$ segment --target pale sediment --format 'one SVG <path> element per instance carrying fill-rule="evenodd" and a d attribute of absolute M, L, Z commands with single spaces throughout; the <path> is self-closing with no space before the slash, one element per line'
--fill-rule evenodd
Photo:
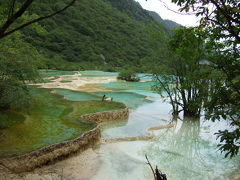
<path fill-rule="evenodd" d="M 175 126 L 175 124 L 174 123 L 170 123 L 170 124 L 158 126 L 153 127 L 149 128 L 148 127 L 148 131 L 158 130 L 162 129 L 171 128 Z"/>
<path fill-rule="evenodd" d="M 82 152 L 88 148 L 90 148 L 97 144 L 100 140 L 101 134 L 99 126 L 98 126 L 93 129 L 89 131 L 74 139 L 51 145 L 31 152 L 23 155 L 16 156 L 0 159 L 0 164 L 6 168 L 12 171 L 17 173 L 21 172 L 30 171 L 36 168 L 69 156 L 73 154 L 78 152 Z M 98 123 L 102 122 L 118 120 L 127 118 L 129 114 L 128 107 L 118 110 L 94 113 L 81 116 L 80 119 L 82 119 Z"/>
<path fill-rule="evenodd" d="M 107 139 L 103 138 L 101 140 L 102 143 L 112 143 L 126 141 L 144 141 L 149 140 L 155 137 L 156 136 L 134 136 L 136 137 L 131 137 L 115 138 L 111 138 Z"/>
<path fill-rule="evenodd" d="M 32 85 L 36 85 L 42 88 L 57 88 L 73 90 L 79 91 L 90 92 L 105 92 L 110 90 L 98 86 L 97 84 L 108 83 L 117 81 L 117 79 L 114 75 L 114 77 L 82 77 L 78 74 L 77 73 L 73 75 L 62 75 L 55 79 L 50 82 L 44 83 L 40 83 L 34 84 Z"/>
<path fill-rule="evenodd" d="M 74 154 L 74 156 L 70 156 L 70 157 L 62 160 L 36 169 L 30 172 L 18 173 L 17 174 L 10 171 L 4 167 L 0 165 L 0 180 L 58 180 L 62 179 L 65 180 L 75 180 L 80 179 L 84 180 L 91 179 L 96 173 L 100 168 L 102 164 L 102 161 L 100 155 L 93 150 L 92 148 L 88 148 L 88 149 L 81 153 Z"/>
<path fill-rule="evenodd" d="M 101 141 L 103 143 L 112 143 L 126 141 L 144 141 L 153 139 L 156 136 L 152 135 L 147 135 L 145 136 L 138 136 L 130 137 L 114 138 L 102 138 Z M 152 134 L 150 132 L 157 130 L 166 129 L 168 129 L 174 127 L 175 125 L 174 123 L 170 123 L 170 124 L 158 126 L 152 127 L 147 129 L 148 134 Z"/>

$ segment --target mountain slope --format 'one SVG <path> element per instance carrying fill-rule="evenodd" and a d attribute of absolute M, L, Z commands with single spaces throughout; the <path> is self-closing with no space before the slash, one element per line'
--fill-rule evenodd
<path fill-rule="evenodd" d="M 112 5 L 112 6 L 123 12 L 127 14 L 131 17 L 137 19 L 135 20 L 141 21 L 145 23 L 150 23 L 154 20 L 157 22 L 162 23 L 166 31 L 169 32 L 173 29 L 178 27 L 182 25 L 170 20 L 163 20 L 159 14 L 153 11 L 150 11 L 143 9 L 139 3 L 133 0 L 106 0 L 109 1 Z"/>
<path fill-rule="evenodd" d="M 134 18 L 135 20 L 140 21 L 144 23 L 150 23 L 154 20 L 153 19 L 149 14 L 148 11 L 144 10 L 139 3 L 133 0 L 106 0 L 111 3 L 112 6 L 116 8 L 120 11 L 126 14 L 130 17 Z"/>
<path fill-rule="evenodd" d="M 151 11 L 148 11 L 149 15 L 156 21 L 160 23 L 163 23 L 166 30 L 169 31 L 170 31 L 176 28 L 181 26 L 181 25 L 171 20 L 163 20 L 159 14 L 155 12 Z"/>
<path fill-rule="evenodd" d="M 164 21 L 159 14 L 153 11 L 148 11 L 148 13 L 154 20 L 158 22 L 163 23 Z"/>
<path fill-rule="evenodd" d="M 78 69 L 82 68 L 91 69 L 97 69 L 116 70 L 129 67 L 134 68 L 137 70 L 141 69 L 141 60 L 146 57 L 151 56 L 153 47 L 152 39 L 148 33 L 151 22 L 151 17 L 147 14 L 142 12 L 141 6 L 135 7 L 134 5 L 133 9 L 138 9 L 137 14 L 132 10 L 127 13 L 119 10 L 112 6 L 112 4 L 104 0 L 81 0 L 62 14 L 42 22 L 40 23 L 45 29 L 47 33 L 42 35 L 29 30 L 25 30 L 25 39 L 36 47 L 45 57 L 42 61 L 42 68 Z M 57 0 L 55 1 L 40 1 L 35 3 L 36 5 L 33 12 L 36 14 L 45 14 L 62 6 L 62 0 Z M 167 37 L 164 29 L 159 25 L 155 25 L 154 28 L 163 33 L 160 34 Z M 149 28 L 146 23 L 149 22 Z M 132 12 L 132 16 L 128 14 Z M 133 15 L 137 15 L 134 19 Z"/>
<path fill-rule="evenodd" d="M 181 25 L 171 20 L 164 20 L 165 27 L 169 30 L 170 30 L 180 27 Z"/>

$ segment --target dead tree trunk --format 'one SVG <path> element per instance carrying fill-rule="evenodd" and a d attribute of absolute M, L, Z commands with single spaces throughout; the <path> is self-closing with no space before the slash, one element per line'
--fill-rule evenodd
<path fill-rule="evenodd" d="M 153 168 L 151 164 L 148 159 L 147 155 L 145 155 L 147 161 L 146 165 L 147 163 L 149 165 L 154 176 L 154 180 L 167 180 L 166 174 L 164 174 L 159 170 L 157 166 L 156 165 L 155 171 Z"/>

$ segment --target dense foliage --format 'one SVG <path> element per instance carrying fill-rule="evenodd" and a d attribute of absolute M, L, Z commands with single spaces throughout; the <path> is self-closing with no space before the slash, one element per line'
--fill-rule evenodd
<path fill-rule="evenodd" d="M 72 7 L 60 15 L 42 22 L 41 25 L 45 28 L 46 32 L 45 34 L 39 35 L 28 29 L 24 31 L 25 37 L 26 40 L 37 48 L 46 58 L 42 60 L 43 64 L 40 68 L 66 69 L 70 70 L 87 69 L 103 69 L 109 71 L 124 69 L 130 67 L 137 71 L 141 71 L 142 66 L 141 63 L 145 57 L 151 56 L 153 45 L 151 37 L 148 35 L 147 30 L 155 24 L 154 28 L 163 33 L 160 35 L 168 37 L 167 32 L 161 24 L 157 23 L 134 1 L 130 1 L 132 9 L 138 9 L 138 12 L 132 11 L 130 15 L 130 10 L 126 12 L 119 10 L 121 7 L 115 8 L 108 1 L 96 0 L 91 1 L 83 0 L 78 2 Z M 38 15 L 43 14 L 47 14 L 62 6 L 62 1 L 58 0 L 56 1 L 42 1 L 36 2 L 32 12 Z M 121 2 L 121 6 L 125 3 Z M 72 63 L 65 63 L 66 61 Z"/>
<path fill-rule="evenodd" d="M 193 28 L 187 28 L 183 27 L 176 30 L 174 34 L 171 38 L 169 42 L 169 49 L 170 53 L 169 58 L 166 58 L 162 65 L 159 66 L 158 72 L 155 73 L 154 77 L 157 83 L 154 88 L 158 92 L 162 95 L 166 92 L 168 94 L 167 98 L 168 98 L 172 106 L 174 116 L 179 114 L 180 110 L 184 112 L 184 116 L 190 116 L 199 117 L 205 99 L 207 98 L 209 89 L 212 70 L 208 65 L 202 63 L 204 59 L 208 58 L 209 53 L 207 47 L 206 38 L 206 34 L 203 32 Z"/>
<path fill-rule="evenodd" d="M 89 69 L 101 69 L 109 71 L 113 71 L 130 67 L 136 71 L 150 71 L 147 69 L 142 69 L 143 65 L 148 64 L 148 57 L 154 57 L 153 49 L 154 47 L 153 38 L 148 32 L 153 31 L 158 32 L 162 39 L 161 43 L 164 45 L 167 38 L 168 34 L 161 24 L 157 23 L 134 1 L 130 1 L 132 10 L 125 12 L 121 10 L 125 1 L 121 1 L 117 8 L 113 6 L 113 2 L 100 0 L 89 1 L 85 0 L 77 2 L 73 7 L 74 0 L 64 2 L 60 0 L 54 1 L 34 1 L 30 0 L 20 1 L 10 0 L 12 1 L 0 1 L 0 30 L 1 40 L 0 69 L 1 74 L 0 91 L 0 109 L 4 109 L 22 107 L 30 101 L 29 90 L 27 84 L 38 79 L 37 69 L 41 68 L 48 69 L 76 70 Z M 40 23 L 31 23 L 45 19 Z M 60 9 L 61 15 L 56 14 Z M 72 6 L 67 11 L 65 8 Z M 134 11 L 133 9 L 138 9 L 138 11 Z M 66 10 L 62 13 L 63 8 Z M 46 16 L 50 18 L 46 20 Z"/>
<path fill-rule="evenodd" d="M 158 22 L 154 20 L 155 18 L 162 19 L 156 13 L 152 18 L 152 13 L 142 9 L 138 3 L 132 0 L 123 0 L 119 1 L 111 0 L 97 0 L 90 2 L 86 0 L 78 1 L 74 4 L 75 0 L 70 0 L 66 3 L 59 0 L 55 1 L 31 1 L 33 0 L 17 1 L 12 0 L 8 2 L 4 1 L 0 1 L 1 31 L 6 34 L 23 26 L 24 26 L 24 41 L 26 41 L 36 48 L 42 56 L 39 64 L 39 68 L 45 68 L 67 70 L 94 69 L 100 69 L 110 71 L 116 71 L 130 67 L 137 71 L 149 71 L 145 65 L 148 64 L 149 57 L 155 57 L 155 53 L 153 49 L 155 45 L 151 36 L 150 37 L 148 31 L 158 31 L 162 39 L 168 39 L 169 29 L 166 28 L 163 20 Z M 69 6 L 70 4 L 70 8 L 60 14 L 50 18 L 41 22 L 41 26 L 34 24 L 29 28 L 27 24 L 43 17 L 47 17 Z M 167 42 L 161 41 L 163 47 Z"/>
<path fill-rule="evenodd" d="M 213 89 L 211 92 L 209 100 L 205 107 L 208 118 L 214 120 L 222 118 L 230 122 L 232 129 L 218 132 L 218 136 L 221 142 L 219 146 L 221 150 L 226 152 L 226 156 L 230 155 L 231 156 L 238 154 L 240 146 L 240 105 L 239 101 L 240 97 L 240 77 L 239 79 L 240 71 L 240 21 L 239 0 L 202 0 L 198 1 L 194 0 L 171 0 L 181 7 L 181 11 L 189 12 L 194 12 L 197 16 L 201 15 L 201 19 L 199 28 L 203 28 L 207 30 L 211 40 L 218 44 L 214 46 L 215 50 L 215 57 L 210 58 L 215 62 L 214 67 L 221 75 L 218 81 L 216 78 L 213 82 Z"/>
<path fill-rule="evenodd" d="M 56 15 L 62 12 L 70 7 L 74 4 L 76 0 L 72 0 L 66 4 L 61 4 L 64 5 L 60 8 L 49 13 L 50 14 L 36 16 L 32 16 L 31 18 L 27 19 L 23 18 L 27 15 L 29 15 L 30 9 L 31 8 L 33 3 L 34 3 L 34 0 L 23 0 L 19 1 L 15 0 L 2 1 L 4 0 L 0 1 L 0 39 L 1 39 L 14 33 L 37 22 L 47 19 Z"/>
<path fill-rule="evenodd" d="M 112 6 L 116 8 L 120 11 L 125 13 L 129 16 L 139 21 L 143 22 L 147 24 L 147 23 L 151 23 L 153 21 L 153 17 L 151 16 L 147 10 L 142 9 L 141 5 L 135 1 L 131 0 L 106 0 L 111 3 Z"/>
<path fill-rule="evenodd" d="M 39 78 L 37 68 L 37 64 L 35 60 L 38 56 L 36 49 L 31 46 L 27 43 L 22 40 L 20 32 L 8 37 L 1 40 L 0 47 L 0 105 L 0 109 L 19 108 L 28 104 L 30 99 L 27 83 L 34 81 Z"/>
<path fill-rule="evenodd" d="M 136 82 L 140 81 L 140 79 L 137 75 L 137 74 L 130 70 L 124 70 L 126 71 L 121 71 L 118 76 L 117 78 L 121 80 L 129 81 L 132 82 Z"/>

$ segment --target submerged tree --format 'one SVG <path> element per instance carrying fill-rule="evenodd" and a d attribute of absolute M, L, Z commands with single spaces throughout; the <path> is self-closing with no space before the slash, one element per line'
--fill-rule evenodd
<path fill-rule="evenodd" d="M 207 29 L 209 37 L 214 43 L 218 42 L 219 46 L 215 47 L 216 52 L 214 69 L 219 70 L 222 77 L 220 81 L 213 81 L 212 85 L 212 89 L 208 103 L 206 103 L 205 109 L 207 114 L 207 118 L 214 120 L 222 118 L 229 121 L 232 128 L 232 130 L 219 131 L 217 136 L 221 139 L 220 150 L 225 151 L 227 156 L 233 156 L 238 154 L 240 146 L 240 105 L 239 101 L 240 97 L 240 29 L 240 19 L 239 0 L 198 0 L 200 1 L 192 0 L 171 0 L 181 7 L 179 11 L 186 12 L 191 12 L 196 14 L 196 16 L 201 16 L 199 28 Z"/>
<path fill-rule="evenodd" d="M 210 67 L 205 65 L 201 63 L 208 55 L 207 51 L 206 38 L 204 33 L 200 31 L 193 28 L 189 28 L 181 27 L 175 31 L 175 33 L 170 40 L 169 45 L 170 54 L 169 56 L 170 58 L 166 60 L 160 68 L 159 72 L 155 73 L 154 77 L 156 84 L 154 87 L 155 90 L 164 96 L 164 93 L 167 93 L 167 97 L 170 101 L 173 110 L 173 114 L 176 115 L 182 110 L 185 116 L 199 117 L 204 101 L 207 97 L 209 86 L 210 81 L 209 81 L 211 72 Z"/>
<path fill-rule="evenodd" d="M 155 73 L 153 76 L 153 79 L 155 83 L 154 87 L 153 85 L 153 90 L 154 90 L 161 95 L 162 98 L 166 98 L 169 99 L 169 103 L 171 104 L 172 108 L 172 112 L 173 118 L 177 118 L 182 109 L 179 109 L 179 104 L 180 100 L 178 88 L 178 82 L 176 85 L 176 83 L 178 79 L 174 76 L 173 75 L 159 74 Z M 160 71 L 163 72 L 165 71 Z"/>
<path fill-rule="evenodd" d="M 126 71 L 121 71 L 118 76 L 117 79 L 124 80 L 132 82 L 136 82 L 140 81 L 140 79 L 134 71 L 128 70 L 124 70 Z"/>

